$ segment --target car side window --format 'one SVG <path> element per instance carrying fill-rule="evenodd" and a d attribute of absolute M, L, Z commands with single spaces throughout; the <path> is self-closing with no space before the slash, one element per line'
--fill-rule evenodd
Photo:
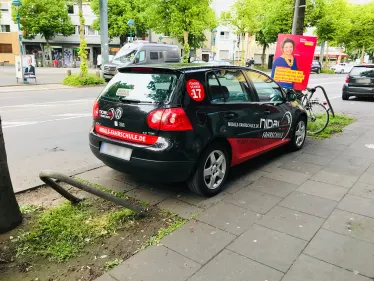
<path fill-rule="evenodd" d="M 145 51 L 142 51 L 138 53 L 137 56 L 139 58 L 139 62 L 144 62 L 145 60 Z"/>
<path fill-rule="evenodd" d="M 222 69 L 212 72 L 208 73 L 207 80 L 208 87 L 212 103 L 236 103 L 251 102 L 252 100 L 248 94 L 248 84 L 242 71 L 240 70 L 234 70 Z"/>
<path fill-rule="evenodd" d="M 158 52 L 150 52 L 150 59 L 153 60 L 158 60 Z"/>
<path fill-rule="evenodd" d="M 269 77 L 268 76 L 258 72 L 252 71 L 247 71 L 247 74 L 251 81 L 257 93 L 260 102 L 271 102 L 280 101 L 283 99 L 283 95 L 279 85 L 278 85 Z"/>

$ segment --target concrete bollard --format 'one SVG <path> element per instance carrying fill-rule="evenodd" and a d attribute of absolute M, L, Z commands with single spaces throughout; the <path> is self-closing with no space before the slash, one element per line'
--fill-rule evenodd
<path fill-rule="evenodd" d="M 67 76 L 71 76 L 71 70 L 67 70 Z"/>

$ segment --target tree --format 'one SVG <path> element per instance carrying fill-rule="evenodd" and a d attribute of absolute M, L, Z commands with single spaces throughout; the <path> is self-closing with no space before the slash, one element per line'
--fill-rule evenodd
<path fill-rule="evenodd" d="M 240 36 L 240 40 L 242 44 L 241 64 L 244 65 L 244 49 L 245 33 L 254 34 L 259 31 L 263 6 L 262 5 L 262 1 L 258 0 L 236 0 L 228 12 L 223 12 L 221 15 L 221 21 L 224 25 L 228 25 L 233 27 L 236 34 Z"/>
<path fill-rule="evenodd" d="M 1 115 L 0 117 L 0 234 L 8 231 L 14 228 L 19 225 L 22 221 L 22 216 L 17 202 L 15 196 L 13 189 L 8 167 L 4 140 L 1 121 Z"/>
<path fill-rule="evenodd" d="M 126 42 L 130 31 L 135 35 L 145 35 L 149 28 L 149 24 L 148 24 L 150 20 L 147 12 L 146 11 L 149 3 L 145 0 L 134 0 L 130 1 L 124 0 L 108 0 L 108 28 L 109 38 L 119 37 L 121 47 Z M 94 13 L 97 17 L 93 24 L 93 28 L 100 31 L 100 19 L 99 0 L 93 0 L 91 3 L 91 7 Z M 127 24 L 129 19 L 133 19 L 135 23 L 135 27 L 131 27 Z"/>
<path fill-rule="evenodd" d="M 184 48 L 184 56 L 183 61 L 186 62 L 188 61 L 190 47 L 189 46 L 189 35 L 199 36 L 205 30 L 211 30 L 217 26 L 217 22 L 214 11 L 210 7 L 212 0 L 155 0 L 150 2 L 149 7 L 146 12 L 149 13 L 150 25 L 156 32 L 164 33 L 168 33 L 178 38 L 183 38 Z"/>
<path fill-rule="evenodd" d="M 320 20 L 315 22 L 316 34 L 319 40 L 323 45 L 327 42 L 331 42 L 339 44 L 345 44 L 349 41 L 346 40 L 351 36 L 347 36 L 350 29 L 350 17 L 351 19 L 350 6 L 346 0 L 320 0 L 316 3 L 319 4 Z M 321 59 L 323 56 L 323 48 L 321 48 Z M 326 64 L 328 64 L 328 56 L 326 56 Z M 328 53 L 328 47 L 325 52 Z"/>
<path fill-rule="evenodd" d="M 74 34 L 74 27 L 68 15 L 67 4 L 65 0 L 57 0 L 53 1 L 47 0 L 24 0 L 19 10 L 20 16 L 21 29 L 23 32 L 23 36 L 27 39 L 34 39 L 39 33 L 46 41 L 47 45 L 49 45 L 49 41 L 53 39 L 57 34 L 61 34 L 64 36 L 68 36 Z M 12 16 L 15 23 L 17 14 L 14 8 L 13 11 Z"/>
<path fill-rule="evenodd" d="M 365 51 L 374 51 L 374 2 L 369 2 L 369 3 L 362 5 L 357 5 L 353 6 L 351 27 L 349 33 L 347 40 L 347 45 L 353 48 L 361 50 L 360 62 L 362 63 L 364 59 Z"/>
<path fill-rule="evenodd" d="M 88 53 L 86 49 L 87 48 L 87 44 L 85 40 L 84 29 L 85 31 L 85 20 L 83 16 L 83 5 L 82 0 L 77 0 L 78 7 L 79 13 L 79 19 L 80 23 L 79 27 L 80 41 L 80 48 L 78 53 L 80 60 L 80 76 L 82 77 L 87 75 L 88 71 L 87 61 L 87 57 Z"/>

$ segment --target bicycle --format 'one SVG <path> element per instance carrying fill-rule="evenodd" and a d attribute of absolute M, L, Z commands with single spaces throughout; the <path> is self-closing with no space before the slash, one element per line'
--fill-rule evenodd
<path fill-rule="evenodd" d="M 308 117 L 308 126 L 307 130 L 310 134 L 314 135 L 322 132 L 328 125 L 330 118 L 329 112 L 331 108 L 333 117 L 334 113 L 329 100 L 323 87 L 319 86 L 313 88 L 308 88 L 304 91 L 307 93 L 299 92 L 295 94 L 297 98 L 305 109 L 307 113 Z M 317 99 L 312 99 L 313 94 L 316 92 L 317 88 L 321 88 L 327 100 L 326 104 L 328 104 L 330 108 L 326 108 L 324 104 L 323 104 Z"/>

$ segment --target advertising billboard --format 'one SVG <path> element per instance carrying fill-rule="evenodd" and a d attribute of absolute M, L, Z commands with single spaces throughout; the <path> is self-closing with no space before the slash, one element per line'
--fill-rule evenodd
<path fill-rule="evenodd" d="M 285 34 L 280 34 L 278 38 L 271 76 L 276 81 L 284 88 L 292 88 L 296 90 L 306 90 L 308 83 L 315 49 L 317 42 L 317 37 Z"/>

